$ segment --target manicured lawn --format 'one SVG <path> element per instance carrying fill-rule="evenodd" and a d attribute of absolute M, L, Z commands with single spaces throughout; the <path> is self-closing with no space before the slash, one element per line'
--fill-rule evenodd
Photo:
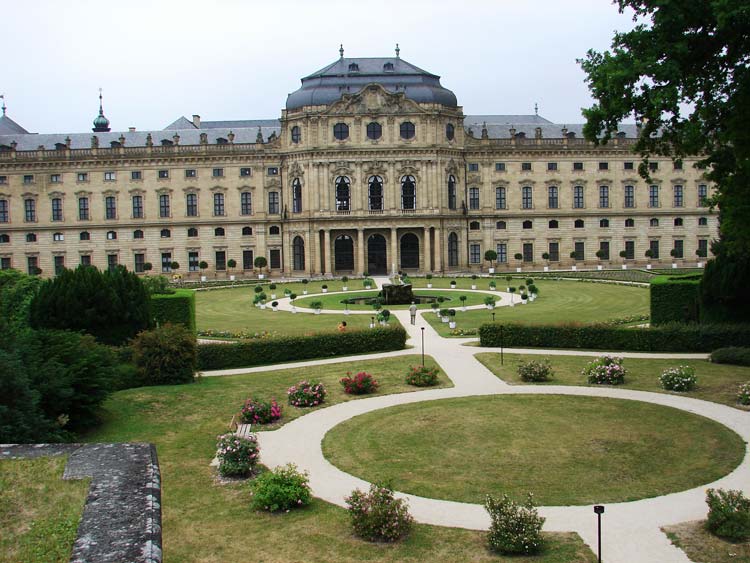
<path fill-rule="evenodd" d="M 307 313 L 294 314 L 284 311 L 273 312 L 269 307 L 265 310 L 261 310 L 253 305 L 254 293 L 252 287 L 236 288 L 196 292 L 196 319 L 198 331 L 214 330 L 220 331 L 260 333 L 264 331 L 280 335 L 301 335 L 325 331 L 335 330 L 341 321 L 345 321 L 351 329 L 366 329 L 370 320 L 368 315 L 315 315 Z M 391 319 L 390 324 L 399 322 L 395 319 Z"/>
<path fill-rule="evenodd" d="M 646 288 L 598 283 L 567 281 L 534 280 L 539 290 L 538 300 L 522 306 L 517 292 L 514 298 L 515 307 L 497 307 L 491 311 L 486 309 L 462 312 L 458 309 L 456 315 L 457 329 L 476 330 L 483 324 L 492 320 L 493 311 L 497 322 L 532 324 L 550 324 L 570 322 L 592 323 L 649 314 L 649 292 Z M 452 336 L 447 324 L 441 323 L 437 316 L 425 312 L 424 317 L 442 336 Z M 498 281 L 498 290 L 506 291 L 505 279 Z M 513 280 L 516 287 L 525 280 Z"/>
<path fill-rule="evenodd" d="M 664 369 L 681 365 L 688 365 L 696 368 L 697 386 L 693 391 L 675 394 L 711 401 L 747 410 L 750 408 L 738 405 L 736 400 L 737 388 L 742 383 L 750 381 L 750 367 L 735 366 L 724 364 L 716 364 L 703 360 L 636 359 L 627 357 L 623 364 L 628 371 L 623 388 L 665 393 L 673 393 L 663 389 L 657 379 Z M 548 383 L 533 383 L 537 385 L 551 384 L 556 385 L 589 385 L 581 374 L 582 369 L 595 358 L 591 357 L 570 356 L 548 356 L 555 374 L 554 378 Z M 502 380 L 512 384 L 527 384 L 518 377 L 517 370 L 518 362 L 532 360 L 541 360 L 544 356 L 509 354 L 504 354 L 504 366 L 500 366 L 500 353 L 478 353 L 475 357 Z"/>
<path fill-rule="evenodd" d="M 0 563 L 63 563 L 69 560 L 89 486 L 89 480 L 62 481 L 62 476 L 68 456 L 61 456 L 24 460 L 0 460 L 0 550 Z"/>
<path fill-rule="evenodd" d="M 414 356 L 206 379 L 193 385 L 132 389 L 116 393 L 105 403 L 106 417 L 103 427 L 87 437 L 87 441 L 149 441 L 156 444 L 162 472 L 165 562 L 260 561 L 271 563 L 310 561 L 351 562 L 370 561 L 398 563 L 404 562 L 507 561 L 487 553 L 483 533 L 419 525 L 405 543 L 393 545 L 368 544 L 353 537 L 346 511 L 316 499 L 309 508 L 280 515 L 252 512 L 248 507 L 249 497 L 246 484 L 218 485 L 209 464 L 215 453 L 216 436 L 225 431 L 230 418 L 250 395 L 266 398 L 275 397 L 284 403 L 286 389 L 301 379 L 321 380 L 329 391 L 327 405 L 352 399 L 343 393 L 338 381 L 347 371 L 364 370 L 373 374 L 381 383 L 380 393 L 414 391 L 402 382 L 409 365 L 420 360 Z M 574 534 L 554 534 L 547 554 L 540 558 L 512 558 L 513 562 L 563 563 L 570 561 L 594 561 L 590 551 Z M 285 406 L 283 423 L 306 412 Z M 440 375 L 443 385 L 447 384 L 446 376 Z"/>
<path fill-rule="evenodd" d="M 462 307 L 461 296 L 466 296 L 465 306 L 479 305 L 483 303 L 485 298 L 490 293 L 478 293 L 470 291 L 444 290 L 428 289 L 414 291 L 416 296 L 431 297 L 444 297 L 445 301 L 439 307 L 448 309 L 453 308 L 457 310 Z M 323 303 L 322 309 L 338 309 L 343 310 L 346 306 L 341 301 L 348 298 L 367 297 L 377 297 L 378 291 L 361 291 L 351 292 L 321 295 L 313 297 L 297 298 L 294 303 L 299 307 L 310 307 L 310 302 L 318 300 Z M 372 305 L 362 304 L 350 304 L 348 309 L 373 311 Z M 408 309 L 410 304 L 402 305 L 384 305 L 383 307 L 389 309 Z M 418 304 L 418 309 L 431 309 L 431 303 Z"/>
<path fill-rule="evenodd" d="M 692 561 L 699 561 L 703 563 L 750 563 L 750 541 L 734 543 L 713 535 L 704 528 L 705 521 L 691 521 L 663 528 L 663 530 L 674 544 L 682 549 Z"/>
<path fill-rule="evenodd" d="M 529 490 L 541 505 L 561 505 L 627 501 L 680 491 L 710 482 L 732 471 L 742 460 L 745 445 L 738 435 L 716 422 L 680 410 L 634 401 L 572 396 L 490 396 L 441 400 L 393 407 L 359 416 L 332 429 L 322 442 L 327 458 L 341 469 L 371 481 L 387 480 L 398 490 L 429 497 L 478 503 L 488 494 L 507 493 L 521 501 Z"/>

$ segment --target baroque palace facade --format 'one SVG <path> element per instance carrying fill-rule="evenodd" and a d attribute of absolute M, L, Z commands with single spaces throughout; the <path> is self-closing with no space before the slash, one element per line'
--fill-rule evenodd
<path fill-rule="evenodd" d="M 170 273 L 173 261 L 185 277 L 201 275 L 200 262 L 208 263 L 207 275 L 252 275 L 255 257 L 266 257 L 271 274 L 291 276 L 383 274 L 397 269 L 415 273 L 474 272 L 486 269 L 485 250 L 498 251 L 498 270 L 613 266 L 646 262 L 645 251 L 650 248 L 653 264 L 695 264 L 717 234 L 717 219 L 704 204 L 712 189 L 691 161 L 652 160 L 649 182 L 638 176 L 639 157 L 631 151 L 639 130 L 627 125 L 605 147 L 583 140 L 580 125 L 557 125 L 537 115 L 465 116 L 453 93 L 441 86 L 439 78 L 397 57 L 383 58 L 344 58 L 342 48 L 340 59 L 302 80 L 301 88 L 290 95 L 279 120 L 209 122 L 181 117 L 163 130 L 111 132 L 101 106 L 92 134 L 30 134 L 4 114 L 0 121 L 0 266 L 46 275 L 83 263 L 105 268 L 120 264 L 141 273 L 149 262 L 155 272 Z"/>

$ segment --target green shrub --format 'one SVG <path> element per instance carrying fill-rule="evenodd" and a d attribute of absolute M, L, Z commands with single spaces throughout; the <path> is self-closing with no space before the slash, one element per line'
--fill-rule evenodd
<path fill-rule="evenodd" d="M 509 347 L 525 347 L 643 351 L 654 352 L 708 352 L 723 346 L 741 346 L 750 341 L 750 325 L 704 325 L 674 323 L 648 328 L 631 328 L 601 324 L 590 325 L 570 324 L 542 325 L 526 325 L 514 324 L 504 325 L 504 346 Z M 479 328 L 480 346 L 491 347 L 500 347 L 500 323 L 486 323 Z"/>
<path fill-rule="evenodd" d="M 405 348 L 406 332 L 401 326 L 394 326 L 362 330 L 323 332 L 308 336 L 290 336 L 246 341 L 234 344 L 203 344 L 198 347 L 198 365 L 201 370 L 211 370 L 235 368 L 286 362 L 307 359 L 331 357 L 379 351 L 399 350 Z"/>
<path fill-rule="evenodd" d="M 282 417 L 282 408 L 274 398 L 270 401 L 265 401 L 253 398 L 249 398 L 243 406 L 240 413 L 242 422 L 246 424 L 268 424 L 274 422 Z"/>
<path fill-rule="evenodd" d="M 193 381 L 196 362 L 196 340 L 192 332 L 180 325 L 166 324 L 157 328 L 139 333 L 131 344 L 133 361 L 137 368 L 142 381 L 144 385 L 154 385 L 187 383 Z"/>
<path fill-rule="evenodd" d="M 706 500 L 709 510 L 706 526 L 709 531 L 718 536 L 735 541 L 742 541 L 750 536 L 750 500 L 743 495 L 742 491 L 736 490 L 708 489 Z"/>
<path fill-rule="evenodd" d="M 746 347 L 727 347 L 714 350 L 711 354 L 710 358 L 711 362 L 715 363 L 737 365 L 746 366 L 750 366 L 750 348 Z"/>
<path fill-rule="evenodd" d="M 192 332 L 196 330 L 195 311 L 195 292 L 190 290 L 180 289 L 171 294 L 166 294 L 152 295 L 151 302 L 151 311 L 152 317 L 156 323 L 163 324 L 167 323 L 183 325 Z"/>
<path fill-rule="evenodd" d="M 309 505 L 312 499 L 307 472 L 299 472 L 294 464 L 288 464 L 260 474 L 250 485 L 251 495 L 251 508 L 258 510 L 263 510 L 271 512 L 288 511 L 292 509 Z"/>
<path fill-rule="evenodd" d="M 686 276 L 655 276 L 650 283 L 650 311 L 651 323 L 655 325 L 673 322 L 695 322 L 699 320 L 698 309 L 700 294 L 700 287 L 701 275 L 688 275 Z"/>
<path fill-rule="evenodd" d="M 353 491 L 350 496 L 345 499 L 355 535 L 369 541 L 394 542 L 407 535 L 413 526 L 413 519 L 409 513 L 406 501 L 402 499 L 396 499 L 392 490 L 388 485 L 372 484 L 368 493 L 357 490 Z"/>
<path fill-rule="evenodd" d="M 582 375 L 586 377 L 588 383 L 594 384 L 617 385 L 623 384 L 625 381 L 626 370 L 622 364 L 623 360 L 622 358 L 603 355 L 590 363 L 581 371 Z"/>
<path fill-rule="evenodd" d="M 689 366 L 679 366 L 665 369 L 662 373 L 659 378 L 660 383 L 664 389 L 679 392 L 686 392 L 691 390 L 695 387 L 697 380 L 695 373 L 695 369 Z"/>
<path fill-rule="evenodd" d="M 420 387 L 435 386 L 438 382 L 438 369 L 419 365 L 420 366 L 411 366 L 410 371 L 406 374 L 405 382 L 410 385 Z"/>
<path fill-rule="evenodd" d="M 488 495 L 485 502 L 485 508 L 491 517 L 491 524 L 488 534 L 488 546 L 492 552 L 509 555 L 538 553 L 543 547 L 543 539 L 541 531 L 545 518 L 539 516 L 531 494 L 529 493 L 526 504 L 521 505 L 509 499 L 505 494 L 499 501 Z"/>
<path fill-rule="evenodd" d="M 550 361 L 546 359 L 541 361 L 531 360 L 524 362 L 520 362 L 517 369 L 518 374 L 523 381 L 530 382 L 538 382 L 547 381 L 553 377 L 554 373 L 551 367 Z"/>
<path fill-rule="evenodd" d="M 170 287 L 168 277 L 161 275 L 155 276 L 145 276 L 140 278 L 148 293 L 152 296 L 164 294 L 171 294 L 175 292 L 175 288 Z"/>
<path fill-rule="evenodd" d="M 311 383 L 307 381 L 302 381 L 295 385 L 291 386 L 287 391 L 289 405 L 301 408 L 318 406 L 324 402 L 327 393 L 325 388 L 321 382 Z"/>
<path fill-rule="evenodd" d="M 219 471 L 222 476 L 233 477 L 244 477 L 250 475 L 259 461 L 260 448 L 259 448 L 256 435 L 252 434 L 246 437 L 241 437 L 232 433 L 228 433 L 218 437 L 217 448 L 217 455 L 219 462 Z"/>
<path fill-rule="evenodd" d="M 30 322 L 30 306 L 43 280 L 37 276 L 26 275 L 14 270 L 0 270 L 0 328 L 5 336 L 9 332 L 16 332 L 28 327 Z"/>
<path fill-rule="evenodd" d="M 739 404 L 744 405 L 750 405 L 750 382 L 746 382 L 738 386 L 737 399 Z"/>

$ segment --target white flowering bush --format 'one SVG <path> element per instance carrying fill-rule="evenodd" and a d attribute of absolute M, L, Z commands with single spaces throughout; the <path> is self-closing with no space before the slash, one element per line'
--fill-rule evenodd
<path fill-rule="evenodd" d="M 252 472 L 259 460 L 259 454 L 260 450 L 256 436 L 252 434 L 246 437 L 241 437 L 232 433 L 222 435 L 218 436 L 217 449 L 217 456 L 219 460 L 219 471 L 222 476 L 241 477 L 247 476 Z"/>
<path fill-rule="evenodd" d="M 411 530 L 414 521 L 408 510 L 406 500 L 395 498 L 393 490 L 388 485 L 380 484 L 371 484 L 370 491 L 366 492 L 355 490 L 345 499 L 355 535 L 372 542 L 394 542 L 407 535 Z"/>
<path fill-rule="evenodd" d="M 750 405 L 750 382 L 746 382 L 748 383 L 741 384 L 738 389 L 738 396 L 737 394 L 738 402 L 742 405 Z"/>
<path fill-rule="evenodd" d="M 538 382 L 547 381 L 553 377 L 554 373 L 551 367 L 549 360 L 545 359 L 540 361 L 535 360 L 531 360 L 524 362 L 520 362 L 517 369 L 519 376 L 523 381 L 530 382 Z"/>
<path fill-rule="evenodd" d="M 679 366 L 665 369 L 660 376 L 659 380 L 663 388 L 671 391 L 684 392 L 692 390 L 695 386 L 697 381 L 694 368 L 690 366 Z"/>
<path fill-rule="evenodd" d="M 543 547 L 543 539 L 541 531 L 545 518 L 540 516 L 533 502 L 533 495 L 529 492 L 526 503 L 520 504 L 513 501 L 505 494 L 501 499 L 495 499 L 490 495 L 486 496 L 485 507 L 491 518 L 491 524 L 488 534 L 488 541 L 489 549 L 494 552 L 509 555 L 538 553 Z"/>
<path fill-rule="evenodd" d="M 605 355 L 598 358 L 589 364 L 582 370 L 582 374 L 587 378 L 588 383 L 615 385 L 623 384 L 627 372 L 622 364 L 623 360 L 622 358 Z"/>

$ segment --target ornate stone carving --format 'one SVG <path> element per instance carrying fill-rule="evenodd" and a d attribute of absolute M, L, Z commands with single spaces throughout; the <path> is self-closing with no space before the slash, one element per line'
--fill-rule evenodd
<path fill-rule="evenodd" d="M 416 112 L 425 113 L 416 103 L 406 98 L 404 93 L 390 93 L 381 86 L 373 83 L 368 85 L 357 94 L 343 94 L 342 99 L 332 105 L 326 113 L 330 115 L 357 114 L 380 115 L 384 114 L 391 115 Z"/>

